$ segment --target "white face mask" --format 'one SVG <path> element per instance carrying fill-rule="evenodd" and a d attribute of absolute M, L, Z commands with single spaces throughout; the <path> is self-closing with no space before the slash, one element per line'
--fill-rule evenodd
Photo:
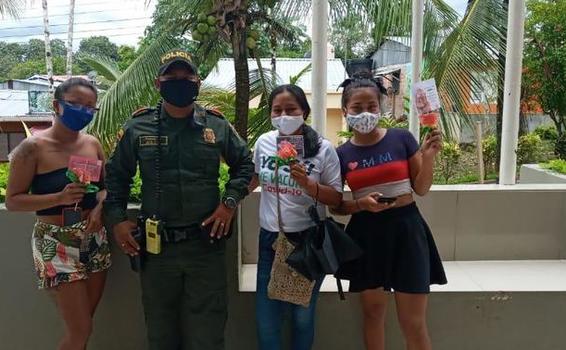
<path fill-rule="evenodd" d="M 275 117 L 271 119 L 273 127 L 275 127 L 281 134 L 286 135 L 290 135 L 297 131 L 304 123 L 303 116 L 291 116 L 283 115 L 279 117 Z"/>
<path fill-rule="evenodd" d="M 377 126 L 378 122 L 382 115 L 368 112 L 364 112 L 357 115 L 352 115 L 348 114 L 346 118 L 347 118 L 347 123 L 349 127 L 357 131 L 362 134 L 367 134 L 374 130 Z"/>

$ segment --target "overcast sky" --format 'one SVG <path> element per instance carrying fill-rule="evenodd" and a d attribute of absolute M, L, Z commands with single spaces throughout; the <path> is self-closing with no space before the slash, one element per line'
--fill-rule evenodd
<path fill-rule="evenodd" d="M 152 0 L 147 7 L 144 0 L 76 0 L 75 17 L 75 49 L 82 38 L 98 35 L 108 36 L 110 40 L 118 44 L 137 45 L 139 38 L 143 36 L 144 28 L 151 23 L 151 16 L 158 0 Z M 36 0 L 30 5 L 28 5 L 20 20 L 0 19 L 0 41 L 15 42 L 26 42 L 33 37 L 43 39 L 43 21 L 41 5 L 41 1 Z M 48 9 L 52 38 L 59 38 L 65 41 L 67 37 L 66 33 L 68 24 L 69 0 L 48 0 Z M 467 0 L 444 0 L 463 15 Z"/>

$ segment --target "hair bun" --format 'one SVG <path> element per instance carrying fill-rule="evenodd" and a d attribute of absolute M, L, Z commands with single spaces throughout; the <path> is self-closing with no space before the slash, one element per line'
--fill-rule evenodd
<path fill-rule="evenodd" d="M 359 71 L 355 73 L 352 75 L 353 79 L 361 80 L 362 79 L 366 79 L 375 81 L 373 75 L 370 71 L 368 71 L 362 70 L 364 71 Z"/>
<path fill-rule="evenodd" d="M 343 88 L 345 89 L 351 84 L 354 82 L 354 79 L 349 78 L 345 80 L 338 86 L 337 91 L 339 88 Z"/>

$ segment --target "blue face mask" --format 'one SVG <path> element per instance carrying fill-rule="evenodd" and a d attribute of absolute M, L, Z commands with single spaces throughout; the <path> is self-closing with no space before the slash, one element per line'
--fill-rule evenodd
<path fill-rule="evenodd" d="M 63 112 L 60 118 L 62 123 L 68 128 L 74 131 L 80 131 L 86 127 L 93 119 L 95 111 L 95 109 L 83 106 L 77 105 L 73 105 L 61 100 L 59 102 L 63 109 Z"/>

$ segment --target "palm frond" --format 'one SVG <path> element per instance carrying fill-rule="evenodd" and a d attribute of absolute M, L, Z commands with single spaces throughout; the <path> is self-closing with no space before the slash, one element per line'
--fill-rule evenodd
<path fill-rule="evenodd" d="M 306 74 L 312 70 L 312 63 L 309 63 L 305 68 L 300 71 L 297 75 L 289 77 L 290 83 L 291 84 L 297 84 L 298 81 Z"/>
<path fill-rule="evenodd" d="M 478 77 L 478 73 L 492 73 L 496 74 L 503 71 L 504 67 L 500 66 L 497 57 L 498 52 L 505 49 L 501 45 L 506 35 L 505 10 L 501 1 L 495 0 L 477 0 L 471 4 L 461 22 L 446 38 L 440 47 L 428 57 L 423 74 L 424 78 L 435 78 L 446 113 L 443 114 L 442 123 L 445 130 L 458 130 L 461 123 L 471 123 L 471 116 L 468 112 L 470 104 L 471 91 L 483 91 L 482 80 Z"/>
<path fill-rule="evenodd" d="M 234 122 L 235 116 L 235 95 L 233 92 L 211 86 L 203 85 L 200 90 L 199 98 L 197 102 L 201 105 L 206 108 L 213 108 L 217 109 L 224 114 L 224 115 L 230 122 Z"/>
<path fill-rule="evenodd" d="M 89 55 L 80 58 L 80 60 L 88 65 L 100 75 L 110 82 L 114 82 L 118 80 L 118 79 L 122 73 L 119 68 L 116 62 L 104 57 L 101 57 Z"/>
<path fill-rule="evenodd" d="M 259 11 L 250 13 L 248 17 L 251 23 L 258 22 L 266 25 L 275 34 L 277 38 L 292 42 L 300 38 L 300 37 L 304 37 L 303 33 L 298 32 L 297 27 L 293 25 L 289 19 L 284 17 L 276 16 L 271 16 L 264 12 Z"/>
<path fill-rule="evenodd" d="M 110 152 L 113 148 L 116 140 L 116 136 L 120 126 L 130 117 L 131 113 L 140 107 L 150 105 L 156 102 L 158 98 L 158 93 L 154 86 L 154 80 L 157 74 L 161 55 L 174 48 L 178 45 L 178 41 L 168 37 L 164 36 L 155 41 L 143 51 L 140 55 L 109 89 L 101 100 L 99 105 L 100 110 L 88 131 L 99 138 L 103 145 L 106 152 Z"/>
<path fill-rule="evenodd" d="M 311 9 L 311 1 L 303 1 L 287 0 L 282 1 L 271 1 L 270 8 L 273 9 L 272 13 L 277 14 L 283 18 L 295 19 L 301 21 L 307 19 Z"/>
<path fill-rule="evenodd" d="M 0 0 L 0 14 L 3 18 L 7 17 L 11 17 L 17 19 L 20 15 L 24 7 L 25 3 L 24 1 L 20 0 Z"/>

